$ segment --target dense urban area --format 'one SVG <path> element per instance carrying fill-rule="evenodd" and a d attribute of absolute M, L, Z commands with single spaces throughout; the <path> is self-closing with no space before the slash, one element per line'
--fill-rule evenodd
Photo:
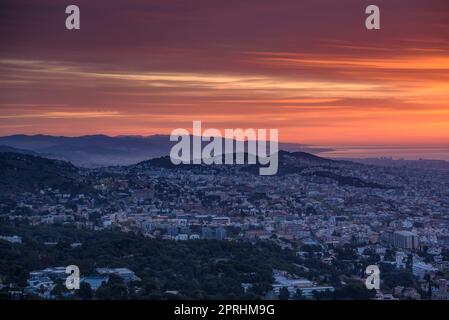
<path fill-rule="evenodd" d="M 259 176 L 257 165 L 187 165 L 173 166 L 167 156 L 128 166 L 115 166 L 92 169 L 78 168 L 67 162 L 18 153 L 0 153 L 0 294 L 3 299 L 319 299 L 449 299 L 449 170 L 408 166 L 373 165 L 325 159 L 307 153 L 279 151 L 279 173 L 274 176 Z M 65 286 L 67 265 L 77 265 L 80 270 L 80 290 L 68 290 Z M 368 290 L 365 285 L 366 269 L 370 264 L 380 267 L 380 289 Z"/>

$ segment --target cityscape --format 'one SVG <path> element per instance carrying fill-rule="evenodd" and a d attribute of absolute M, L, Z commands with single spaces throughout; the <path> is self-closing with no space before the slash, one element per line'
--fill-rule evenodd
<path fill-rule="evenodd" d="M 448 0 L 377 0 L 371 4 L 358 0 L 212 0 L 146 0 L 106 1 L 2 0 L 0 6 L 0 283 L 0 303 L 21 304 L 52 304 L 58 301 L 145 301 L 146 313 L 162 308 L 177 319 L 197 311 L 199 316 L 219 317 L 216 301 L 225 301 L 233 317 L 234 307 L 279 317 L 285 305 L 313 305 L 318 301 L 335 301 L 346 309 L 342 300 L 384 301 L 389 300 L 449 300 L 449 6 Z"/>
<path fill-rule="evenodd" d="M 11 152 L 1 153 L 2 181 L 2 199 L 0 207 L 2 251 L 2 291 L 4 295 L 49 299 L 77 297 L 77 292 L 60 289 L 61 280 L 67 277 L 64 265 L 45 264 L 46 259 L 80 265 L 93 272 L 85 274 L 81 268 L 81 281 L 90 297 L 113 295 L 114 290 L 106 286 L 111 275 L 117 276 L 122 288 L 118 297 L 172 297 L 196 298 L 231 297 L 269 299 L 448 299 L 447 282 L 449 278 L 449 166 L 434 169 L 371 165 L 323 158 L 306 153 L 279 151 L 280 165 L 278 175 L 260 177 L 254 165 L 187 165 L 179 167 L 172 164 L 168 156 L 141 162 L 135 165 L 80 169 L 66 162 Z M 241 244 L 256 248 L 259 244 L 273 246 L 288 256 L 269 262 L 272 274 L 266 275 L 261 271 L 242 272 L 247 268 L 230 259 L 236 269 L 235 280 L 240 286 L 229 292 L 216 292 L 200 283 L 171 282 L 156 269 L 133 269 L 129 256 L 118 258 L 126 242 L 111 240 L 112 252 L 118 251 L 116 259 L 105 258 L 105 264 L 83 255 L 83 250 L 96 250 L 91 233 L 107 234 L 105 231 L 131 234 L 149 243 L 161 241 L 192 245 L 216 246 L 218 242 L 229 243 L 231 254 Z M 29 269 L 17 270 L 12 259 L 22 247 L 37 246 L 39 253 L 50 257 L 33 259 Z M 380 266 L 381 285 L 379 290 L 366 290 L 365 285 L 367 265 Z M 63 250 L 68 257 L 51 257 L 54 250 Z M 48 228 L 30 238 L 42 225 Z M 60 236 L 60 232 L 74 233 L 71 237 Z M 56 236 L 49 231 L 52 226 L 57 230 Z M 215 262 L 213 267 L 220 270 L 220 262 Z M 189 264 L 181 256 L 179 264 Z M 155 287 L 147 293 L 149 282 Z M 231 272 L 223 265 L 222 273 Z M 14 226 L 23 233 L 14 233 Z M 85 232 L 77 236 L 76 229 Z"/>

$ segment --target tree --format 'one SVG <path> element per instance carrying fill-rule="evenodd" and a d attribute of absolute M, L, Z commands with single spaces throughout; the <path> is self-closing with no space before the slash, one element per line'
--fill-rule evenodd
<path fill-rule="evenodd" d="M 249 288 L 249 292 L 253 293 L 257 296 L 259 297 L 263 297 L 266 293 L 266 292 L 272 288 L 271 283 L 269 282 L 263 282 L 259 283 L 254 283 L 250 289 Z"/>
<path fill-rule="evenodd" d="M 303 298 L 302 294 L 303 294 L 301 290 L 299 289 L 297 289 L 295 295 L 294 299 L 297 300 L 302 300 Z"/>
<path fill-rule="evenodd" d="M 392 289 L 396 287 L 397 286 L 409 287 L 413 287 L 414 285 L 414 277 L 412 273 L 408 271 L 404 270 L 400 270 L 402 271 L 385 272 L 381 273 L 382 275 L 383 285 L 385 288 Z"/>
<path fill-rule="evenodd" d="M 389 249 L 387 249 L 385 254 L 384 259 L 386 261 L 394 261 L 395 259 L 396 250 L 393 248 Z"/>
<path fill-rule="evenodd" d="M 69 293 L 68 292 L 68 290 L 61 279 L 56 280 L 56 283 L 51 292 L 52 295 L 55 296 L 56 299 L 63 299 L 65 294 Z"/>
<path fill-rule="evenodd" d="M 119 300 L 128 298 L 128 289 L 122 279 L 118 275 L 110 274 L 108 282 L 102 284 L 98 289 L 96 293 L 97 298 L 104 300 L 108 300 L 117 299 Z"/>
<path fill-rule="evenodd" d="M 145 295 L 151 295 L 149 294 L 159 293 L 161 289 L 160 286 L 155 280 L 151 279 L 145 279 L 144 292 Z"/>
<path fill-rule="evenodd" d="M 279 300 L 288 300 L 290 296 L 290 294 L 287 288 L 286 287 L 282 287 L 280 290 L 279 295 Z"/>
<path fill-rule="evenodd" d="M 413 262 L 413 256 L 412 254 L 408 254 L 406 264 L 406 269 L 410 271 L 412 270 Z"/>
<path fill-rule="evenodd" d="M 76 291 L 76 295 L 81 299 L 85 300 L 89 300 L 93 298 L 93 292 L 89 283 L 83 282 L 82 283 L 81 281 L 79 290 Z"/>
<path fill-rule="evenodd" d="M 371 290 L 371 291 L 366 288 L 365 285 L 357 282 L 353 282 L 341 288 L 339 288 L 335 291 L 335 295 L 337 299 L 346 299 L 365 300 L 369 300 L 376 294 L 375 290 Z"/>
<path fill-rule="evenodd" d="M 427 281 L 428 286 L 427 295 L 430 300 L 432 296 L 432 282 L 430 274 L 426 273 L 424 276 L 424 280 Z"/>

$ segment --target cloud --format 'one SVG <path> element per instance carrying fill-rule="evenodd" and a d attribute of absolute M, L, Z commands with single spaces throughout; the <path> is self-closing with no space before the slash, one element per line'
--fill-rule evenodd
<path fill-rule="evenodd" d="M 200 0 L 192 2 L 178 0 L 94 1 L 80 0 L 82 27 L 78 32 L 69 32 L 64 28 L 65 4 L 49 0 L 24 2 L 4 0 L 0 16 L 0 31 L 3 36 L 0 54 L 0 133 L 31 133 L 78 134 L 91 133 L 127 134 L 167 133 L 174 127 L 189 127 L 192 120 L 202 120 L 215 127 L 278 127 L 283 140 L 306 142 L 337 142 L 361 139 L 368 143 L 383 141 L 449 140 L 447 111 L 449 107 L 449 41 L 448 2 L 437 0 L 404 2 L 379 0 L 382 28 L 378 33 L 365 30 L 363 4 L 358 0 L 337 1 L 257 0 Z"/>

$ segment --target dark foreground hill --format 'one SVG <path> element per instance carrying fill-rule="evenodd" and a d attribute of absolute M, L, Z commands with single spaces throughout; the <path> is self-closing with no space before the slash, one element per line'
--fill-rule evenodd
<path fill-rule="evenodd" d="M 2 152 L 0 155 L 0 193 L 5 194 L 10 193 L 37 192 L 42 189 L 47 188 L 59 189 L 62 192 L 87 192 L 91 191 L 90 184 L 79 172 L 78 168 L 67 162 L 39 157 L 25 154 Z"/>

